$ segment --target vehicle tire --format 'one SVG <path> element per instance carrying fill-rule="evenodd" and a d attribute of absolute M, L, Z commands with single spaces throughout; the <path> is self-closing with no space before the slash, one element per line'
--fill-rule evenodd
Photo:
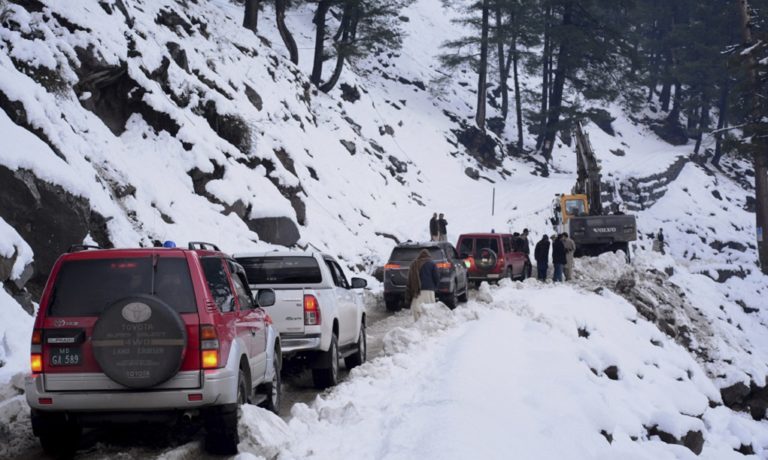
<path fill-rule="evenodd" d="M 349 370 L 362 364 L 367 360 L 367 338 L 365 321 L 362 321 L 357 346 L 357 351 L 351 355 L 345 358 L 345 367 Z"/>
<path fill-rule="evenodd" d="M 250 392 L 247 387 L 247 379 L 245 374 L 241 369 L 238 376 L 237 403 L 234 405 L 230 405 L 215 407 L 205 413 L 204 421 L 206 430 L 205 441 L 205 450 L 209 453 L 215 455 L 236 455 L 238 452 L 239 436 L 238 431 L 238 425 L 239 407 L 247 402 L 247 399 Z"/>
<path fill-rule="evenodd" d="M 266 400 L 259 406 L 279 415 L 280 409 L 280 405 L 282 398 L 282 383 L 281 370 L 279 362 L 279 351 L 275 350 L 275 356 L 273 359 L 273 364 L 274 374 L 271 381 L 261 386 L 260 392 L 266 395 Z"/>
<path fill-rule="evenodd" d="M 324 354 L 323 359 L 328 365 L 327 367 L 314 369 L 312 371 L 314 384 L 317 389 L 324 389 L 334 386 L 338 383 L 339 365 L 338 340 L 336 334 L 332 334 L 331 343 L 328 350 Z"/>
<path fill-rule="evenodd" d="M 402 303 L 397 299 L 385 299 L 385 301 L 386 309 L 391 312 L 396 312 L 401 310 L 402 308 Z"/>
<path fill-rule="evenodd" d="M 525 269 L 525 277 L 527 278 L 531 278 L 533 273 L 532 268 L 532 264 L 528 263 L 527 262 Z"/>
<path fill-rule="evenodd" d="M 456 288 L 454 284 L 454 287 L 450 294 L 447 295 L 447 296 L 442 299 L 443 303 L 450 309 L 452 310 L 456 308 L 457 303 L 457 299 Z"/>
<path fill-rule="evenodd" d="M 512 267 L 507 267 L 506 271 L 505 269 L 504 277 L 502 278 L 506 278 L 514 281 L 515 280 L 514 273 Z"/>
<path fill-rule="evenodd" d="M 50 456 L 56 458 L 72 458 L 78 449 L 82 432 L 82 428 L 76 422 L 66 419 L 65 414 L 50 414 L 33 411 L 31 417 L 32 419 L 33 431 L 39 438 L 43 451 Z"/>
<path fill-rule="evenodd" d="M 461 303 L 465 303 L 468 301 L 469 281 L 465 279 L 465 286 L 464 290 L 462 294 L 458 296 L 458 301 Z"/>

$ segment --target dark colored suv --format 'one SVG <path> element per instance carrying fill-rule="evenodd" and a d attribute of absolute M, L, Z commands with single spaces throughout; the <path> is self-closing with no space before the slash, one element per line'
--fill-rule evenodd
<path fill-rule="evenodd" d="M 391 311 L 400 310 L 405 302 L 405 296 L 410 264 L 415 260 L 423 248 L 428 250 L 440 273 L 440 280 L 436 297 L 452 309 L 456 307 L 457 302 L 466 302 L 468 289 L 467 270 L 464 260 L 460 258 L 452 244 L 445 242 L 406 242 L 398 245 L 394 248 L 387 263 L 384 268 L 384 293 L 386 308 Z"/>
<path fill-rule="evenodd" d="M 478 284 L 483 281 L 495 281 L 506 278 L 522 280 L 531 276 L 531 264 L 527 255 L 522 250 L 521 241 L 511 234 L 489 233 L 474 233 L 460 235 L 457 246 L 459 253 L 469 261 L 468 277 L 471 282 Z"/>
<path fill-rule="evenodd" d="M 278 413 L 281 394 L 281 357 L 280 340 L 263 308 L 274 303 L 274 291 L 264 290 L 254 299 L 243 267 L 208 243 L 190 243 L 189 249 L 164 248 L 75 250 L 60 257 L 51 271 L 35 322 L 31 348 L 31 374 L 26 381 L 26 396 L 31 409 L 32 428 L 47 453 L 66 456 L 76 452 L 83 427 L 117 423 L 174 422 L 184 415 L 201 416 L 206 430 L 205 449 L 216 454 L 236 454 L 238 441 L 238 405 L 248 402 L 258 403 Z"/>

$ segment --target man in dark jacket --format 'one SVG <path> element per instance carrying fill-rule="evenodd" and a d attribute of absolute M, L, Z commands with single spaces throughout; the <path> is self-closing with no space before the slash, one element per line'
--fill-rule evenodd
<path fill-rule="evenodd" d="M 536 260 L 538 272 L 538 280 L 545 281 L 547 273 L 550 244 L 549 237 L 545 234 L 535 247 L 534 254 Z"/>
<path fill-rule="evenodd" d="M 567 261 L 565 247 L 563 241 L 563 235 L 558 235 L 554 242 L 552 244 L 552 258 L 554 269 L 553 282 L 563 282 L 563 277 L 564 268 Z"/>
<path fill-rule="evenodd" d="M 433 215 L 429 222 L 430 236 L 431 241 L 438 241 L 439 228 L 438 227 L 438 218 L 437 213 L 433 213 Z"/>
<path fill-rule="evenodd" d="M 439 214 L 438 224 L 439 236 L 438 240 L 441 241 L 447 241 L 447 222 L 445 218 L 443 213 Z"/>
<path fill-rule="evenodd" d="M 422 305 L 429 303 L 435 303 L 435 295 L 440 279 L 438 270 L 436 265 L 432 260 L 428 250 L 423 249 L 415 260 L 411 264 L 409 268 L 409 274 L 406 288 L 407 294 L 411 300 L 411 310 L 415 320 L 418 320 L 423 311 Z"/>
<path fill-rule="evenodd" d="M 528 257 L 530 254 L 529 229 L 525 228 L 520 236 L 522 241 L 521 248 L 523 253 L 525 253 Z"/>

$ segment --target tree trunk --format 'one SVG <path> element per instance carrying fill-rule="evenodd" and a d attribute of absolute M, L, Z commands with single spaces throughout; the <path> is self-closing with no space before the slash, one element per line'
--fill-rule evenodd
<path fill-rule="evenodd" d="M 756 124 L 762 117 L 758 96 L 760 83 L 755 69 L 756 63 L 752 50 L 745 57 L 751 91 L 746 92 L 751 104 L 751 124 L 745 130 L 746 135 L 759 134 L 752 138 L 752 144 L 755 179 L 756 225 L 756 236 L 759 262 L 762 272 L 768 275 L 768 243 L 763 233 L 768 230 L 768 151 L 764 137 L 760 136 Z M 740 14 L 743 46 L 747 49 L 753 47 L 748 0 L 736 0 Z"/>
<path fill-rule="evenodd" d="M 495 9 L 495 20 L 497 48 L 499 75 L 499 82 L 502 99 L 501 110 L 503 122 L 506 122 L 508 114 L 509 104 L 509 94 L 507 82 L 509 75 L 505 63 L 504 44 L 506 36 L 503 32 L 503 20 L 501 6 L 500 2 L 496 2 Z"/>
<path fill-rule="evenodd" d="M 245 9 L 243 23 L 243 27 L 244 27 L 250 30 L 254 33 L 257 33 L 258 25 L 258 19 L 260 4 L 260 0 L 245 0 Z"/>
<path fill-rule="evenodd" d="M 663 75 L 663 84 L 659 99 L 662 111 L 668 112 L 670 108 L 672 82 L 671 73 L 671 52 L 668 51 L 665 53 Z"/>
<path fill-rule="evenodd" d="M 539 127 L 539 131 L 536 143 L 536 150 L 541 150 L 544 140 L 544 136 L 549 104 L 549 78 L 551 69 L 550 65 L 551 47 L 550 23 L 551 19 L 551 8 L 548 4 L 545 9 L 544 28 L 544 38 L 542 62 L 542 88 Z"/>
<path fill-rule="evenodd" d="M 299 56 L 297 44 L 285 22 L 286 0 L 275 0 L 276 24 L 281 37 L 285 45 L 288 50 L 291 62 L 295 64 L 299 64 Z"/>
<path fill-rule="evenodd" d="M 313 21 L 316 27 L 315 47 L 312 72 L 310 78 L 310 82 L 319 87 L 322 81 L 322 77 L 324 53 L 324 44 L 326 28 L 326 17 L 332 0 L 319 0 Z"/>
<path fill-rule="evenodd" d="M 516 112 L 516 120 L 518 137 L 517 146 L 518 150 L 522 152 L 523 146 L 523 124 L 522 107 L 520 90 L 518 66 L 519 56 L 516 47 L 516 39 L 513 43 L 512 55 L 513 59 L 513 71 Z"/>
<path fill-rule="evenodd" d="M 482 18 L 481 47 L 480 62 L 478 72 L 477 99 L 477 109 L 475 118 L 477 126 L 481 131 L 485 131 L 486 113 L 487 87 L 488 48 L 489 9 L 488 0 L 482 0 Z"/>
<path fill-rule="evenodd" d="M 717 132 L 715 135 L 716 139 L 716 143 L 714 155 L 712 159 L 712 164 L 718 167 L 722 154 L 722 139 L 723 135 L 722 130 L 725 128 L 727 121 L 728 98 L 730 89 L 729 86 L 729 82 L 726 78 L 722 83 L 718 108 L 718 117 Z"/>
<path fill-rule="evenodd" d="M 354 13 L 354 5 L 352 1 L 347 1 L 344 6 L 342 17 L 337 35 L 337 54 L 336 65 L 330 79 L 325 83 L 321 85 L 319 89 L 323 92 L 327 93 L 337 84 L 341 75 L 344 65 L 345 59 L 348 53 L 347 48 L 350 44 L 350 34 L 351 20 Z"/>
<path fill-rule="evenodd" d="M 709 129 L 709 115 L 710 109 L 708 105 L 706 97 L 702 94 L 702 104 L 700 110 L 700 115 L 698 123 L 698 127 L 697 138 L 694 150 L 694 154 L 698 154 L 701 146 L 704 131 Z"/>
<path fill-rule="evenodd" d="M 679 122 L 679 119 L 682 101 L 682 91 L 681 84 L 679 80 L 674 80 L 674 91 L 675 89 L 673 101 L 672 108 L 668 116 L 668 120 L 675 123 Z"/>
<path fill-rule="evenodd" d="M 544 142 L 542 148 L 543 155 L 547 161 L 551 160 L 562 108 L 562 99 L 566 75 L 570 70 L 570 49 L 569 44 L 566 40 L 562 40 L 559 46 L 557 66 L 552 84 L 552 92 L 545 129 Z M 567 0 L 564 7 L 562 23 L 564 27 L 570 26 L 572 22 L 572 13 L 573 5 L 572 0 Z"/>

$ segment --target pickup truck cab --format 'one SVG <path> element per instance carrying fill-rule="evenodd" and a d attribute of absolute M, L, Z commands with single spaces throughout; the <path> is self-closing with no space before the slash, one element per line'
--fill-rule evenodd
<path fill-rule="evenodd" d="M 314 385 L 320 389 L 338 384 L 339 358 L 343 357 L 348 370 L 366 361 L 367 346 L 366 337 L 366 313 L 363 300 L 358 289 L 366 287 L 367 282 L 359 277 L 348 280 L 338 262 L 331 256 L 319 253 L 287 251 L 276 252 L 236 254 L 235 258 L 244 268 L 251 283 L 251 289 L 274 289 L 276 301 L 268 310 L 281 339 L 282 351 L 285 357 L 305 356 L 312 370 Z"/>

